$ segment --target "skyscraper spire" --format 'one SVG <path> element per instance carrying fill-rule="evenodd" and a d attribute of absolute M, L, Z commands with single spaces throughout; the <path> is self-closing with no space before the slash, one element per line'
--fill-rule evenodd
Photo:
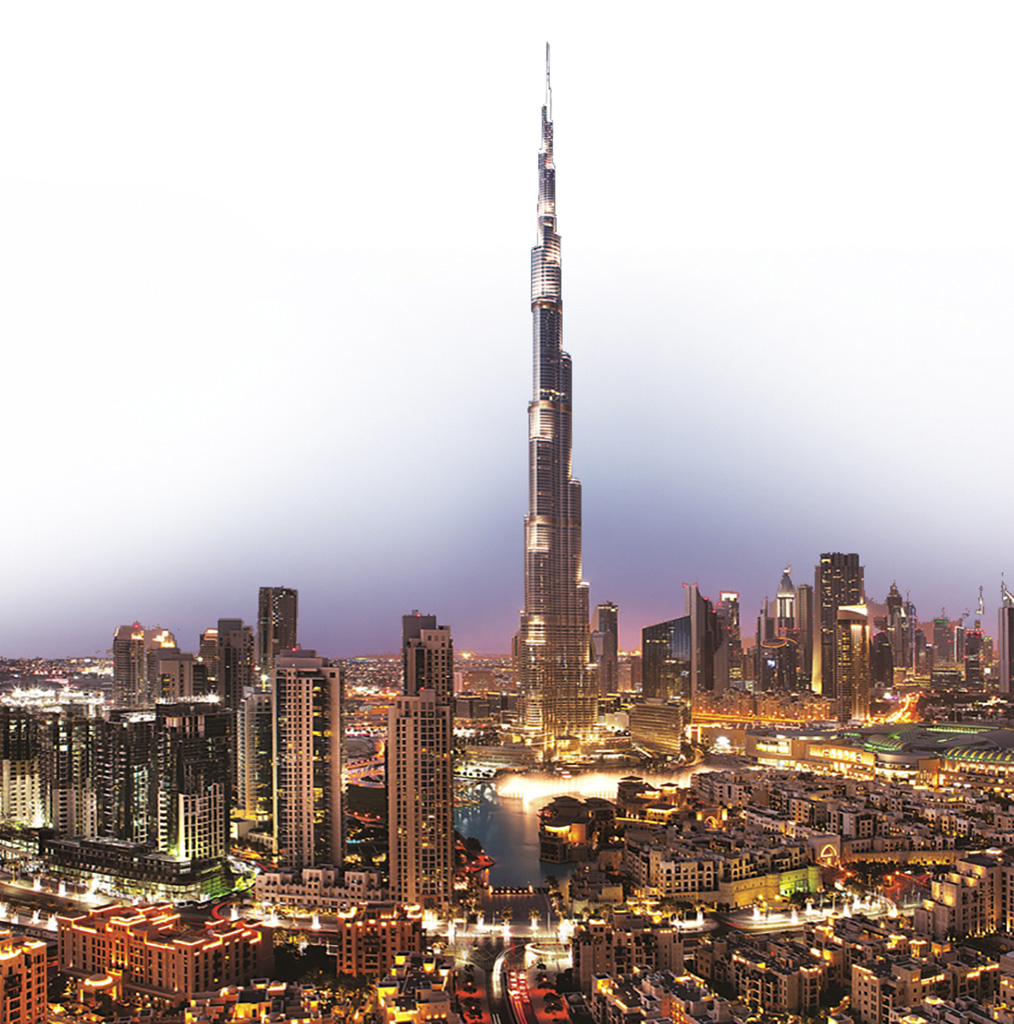
<path fill-rule="evenodd" d="M 562 347 L 561 242 L 556 230 L 555 177 L 548 43 L 546 104 L 542 110 L 542 138 L 538 156 L 539 182 L 537 217 L 537 243 L 531 254 L 531 305 L 533 317 L 533 393 L 529 408 L 529 511 L 525 521 L 525 603 L 515 644 L 516 670 L 527 700 L 527 721 L 538 733 L 547 759 L 570 747 L 578 747 L 593 736 L 598 706 L 593 674 L 589 670 L 588 587 L 582 580 L 580 483 L 571 476 L 571 359 Z"/>
<path fill-rule="evenodd" d="M 546 83 L 545 104 L 548 114 L 548 119 L 552 121 L 552 99 L 550 69 L 550 45 L 547 40 L 546 47 Z"/>

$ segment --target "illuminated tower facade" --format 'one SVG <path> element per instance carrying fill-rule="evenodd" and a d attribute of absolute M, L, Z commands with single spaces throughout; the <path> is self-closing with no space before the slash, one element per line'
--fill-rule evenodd
<path fill-rule="evenodd" d="M 837 608 L 844 606 L 856 606 L 864 602 L 864 568 L 859 562 L 858 553 L 829 552 L 821 555 L 819 564 L 815 570 L 815 631 L 820 630 L 814 642 L 813 688 L 825 696 L 840 698 L 839 682 L 836 676 L 836 658 Z"/>
<path fill-rule="evenodd" d="M 1011 694 L 1012 662 L 1012 654 L 1014 654 L 1014 597 L 1007 588 L 1005 582 L 1001 582 L 1001 603 L 998 613 L 998 633 L 997 637 L 999 658 L 999 674 L 998 687 L 1000 692 L 1004 694 Z"/>
<path fill-rule="evenodd" d="M 597 714 L 596 673 L 589 671 L 588 590 L 582 579 L 581 486 L 571 475 L 571 427 L 572 417 L 571 358 L 562 348 L 561 246 L 556 222 L 553 129 L 547 48 L 546 104 L 542 108 L 542 141 L 539 156 L 538 239 L 531 256 L 531 305 L 533 317 L 533 393 L 529 408 L 529 510 L 525 520 L 524 609 L 514 647 L 516 670 L 526 698 L 528 723 L 537 729 L 547 759 L 593 738 Z"/>
<path fill-rule="evenodd" d="M 270 679 L 275 659 L 280 652 L 297 648 L 298 591 L 288 587 L 260 587 L 258 597 L 257 642 L 257 667 L 261 678 L 255 681 L 259 685 L 265 678 Z M 258 685 L 259 690 L 265 686 Z"/>
<path fill-rule="evenodd" d="M 389 852 L 390 889 L 394 900 L 438 908 L 449 906 L 453 899 L 454 854 L 453 791 L 453 644 L 449 627 L 438 625 L 435 616 L 416 613 L 403 617 L 403 657 L 404 693 L 389 707 L 387 753 Z"/>

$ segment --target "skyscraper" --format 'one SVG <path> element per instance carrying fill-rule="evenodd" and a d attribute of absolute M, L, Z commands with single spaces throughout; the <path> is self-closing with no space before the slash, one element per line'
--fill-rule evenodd
<path fill-rule="evenodd" d="M 601 695 L 619 692 L 618 639 L 618 606 L 611 602 L 597 604 L 592 625 L 592 635 L 593 651 L 597 667 L 597 680 L 598 690 Z"/>
<path fill-rule="evenodd" d="M 813 685 L 822 695 L 838 698 L 840 694 L 835 674 L 836 657 L 837 609 L 843 606 L 856 606 L 864 602 L 864 568 L 859 563 L 859 554 L 834 552 L 822 554 L 815 572 L 815 600 L 818 619 L 815 625 L 819 627 L 819 643 L 815 639 Z"/>
<path fill-rule="evenodd" d="M 257 627 L 257 668 L 261 676 L 270 678 L 277 655 L 284 650 L 291 650 L 297 648 L 298 590 L 286 587 L 261 587 L 259 591 Z"/>
<path fill-rule="evenodd" d="M 785 637 L 789 631 L 794 629 L 796 624 L 796 589 L 791 580 L 791 566 L 787 566 L 783 572 L 776 595 L 776 629 L 778 637 Z"/>
<path fill-rule="evenodd" d="M 450 904 L 453 894 L 453 644 L 449 627 L 437 625 L 436 616 L 415 614 L 403 616 L 403 659 L 404 693 L 389 708 L 387 758 L 390 886 L 393 898 L 404 903 L 414 903 L 429 907 L 442 907 Z"/>
<path fill-rule="evenodd" d="M 342 674 L 340 666 L 309 649 L 280 653 L 275 667 L 273 749 L 274 775 L 274 826 L 277 851 L 281 865 L 297 870 L 318 865 L 340 865 L 342 857 L 342 811 L 341 800 L 342 752 L 341 702 Z"/>
<path fill-rule="evenodd" d="M 867 607 L 863 604 L 840 606 L 836 609 L 835 656 L 835 676 L 839 708 L 838 717 L 841 722 L 866 721 L 869 716 L 870 684 L 870 631 Z"/>
<path fill-rule="evenodd" d="M 1005 582 L 1001 582 L 1001 603 L 998 613 L 998 632 L 997 637 L 999 669 L 998 689 L 1002 694 L 1011 694 L 1012 658 L 1014 643 L 1014 597 L 1007 588 Z"/>
<path fill-rule="evenodd" d="M 546 102 L 542 109 L 542 140 L 539 154 L 538 239 L 531 256 L 531 305 L 533 317 L 533 395 L 529 407 L 529 510 L 525 520 L 524 608 L 514 646 L 516 669 L 527 703 L 527 721 L 538 730 L 545 758 L 551 758 L 568 747 L 576 747 L 593 736 L 598 712 L 594 673 L 589 673 L 588 586 L 582 581 L 581 484 L 571 476 L 571 358 L 562 348 L 561 246 L 556 221 L 551 95 L 547 46 Z"/>

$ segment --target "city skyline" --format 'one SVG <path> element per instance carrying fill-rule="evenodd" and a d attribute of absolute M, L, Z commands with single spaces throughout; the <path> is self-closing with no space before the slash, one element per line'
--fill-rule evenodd
<path fill-rule="evenodd" d="M 787 562 L 804 584 L 823 551 L 858 551 L 875 602 L 897 581 L 926 619 L 971 608 L 985 586 L 985 631 L 994 632 L 1006 541 L 1003 423 L 1014 311 L 1006 290 L 1014 266 L 1011 143 L 1002 136 L 1014 83 L 1001 46 L 1011 16 L 997 4 L 953 17 L 936 6 L 852 7 L 848 23 L 798 4 L 764 10 L 646 9 L 606 28 L 567 4 L 521 7 L 496 25 L 451 4 L 388 29 L 376 15 L 305 10 L 276 21 L 254 9 L 208 11 L 197 34 L 189 17 L 70 9 L 58 26 L 30 11 L 6 13 L 4 80 L 12 108 L 0 255 L 12 297 L 6 308 L 8 447 L 0 654 L 64 656 L 105 652 L 122 623 L 170 628 L 183 650 L 196 650 L 200 631 L 231 615 L 255 624 L 258 587 L 282 583 L 300 591 L 300 641 L 328 657 L 396 650 L 404 608 L 438 609 L 460 648 L 507 652 L 522 604 L 518 520 L 525 510 L 524 402 L 530 383 L 527 289 L 534 129 L 545 37 L 553 43 L 557 158 L 566 166 L 567 347 L 577 366 L 574 453 L 584 491 L 584 563 L 592 604 L 617 603 L 622 647 L 634 647 L 641 627 L 680 614 L 683 582 L 740 592 L 744 636 Z M 427 469 L 409 441 L 426 436 Z"/>

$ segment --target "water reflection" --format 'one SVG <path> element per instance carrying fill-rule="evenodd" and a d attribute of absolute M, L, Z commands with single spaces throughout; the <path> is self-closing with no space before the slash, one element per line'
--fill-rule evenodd
<path fill-rule="evenodd" d="M 574 864 L 552 864 L 540 862 L 537 812 L 557 795 L 599 796 L 615 800 L 619 780 L 630 775 L 637 775 L 654 785 L 676 782 L 682 786 L 688 786 L 690 775 L 707 767 L 700 765 L 666 774 L 645 774 L 628 768 L 582 774 L 567 778 L 556 775 L 504 775 L 493 781 L 479 783 L 469 792 L 474 801 L 456 808 L 455 820 L 457 830 L 463 835 L 476 837 L 496 863 L 490 871 L 490 883 L 496 886 L 522 886 L 543 884 L 548 876 L 566 877 L 574 870 Z"/>

